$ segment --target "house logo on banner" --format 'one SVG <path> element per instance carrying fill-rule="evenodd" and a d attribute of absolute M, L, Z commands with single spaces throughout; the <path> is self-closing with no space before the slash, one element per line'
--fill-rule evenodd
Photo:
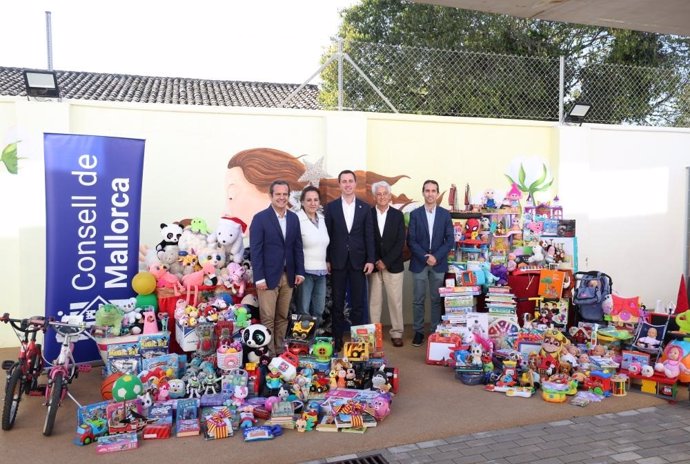
<path fill-rule="evenodd" d="M 121 304 L 133 295 L 129 282 L 138 270 L 137 251 L 139 241 L 141 185 L 143 170 L 144 140 L 65 134 L 45 134 L 47 263 L 46 268 L 46 316 L 65 321 L 93 323 L 98 306 L 105 303 Z M 75 357 L 78 362 L 100 359 L 97 348 L 92 341 L 77 342 Z M 45 345 L 48 359 L 53 359 L 60 350 L 53 331 L 46 335 Z"/>

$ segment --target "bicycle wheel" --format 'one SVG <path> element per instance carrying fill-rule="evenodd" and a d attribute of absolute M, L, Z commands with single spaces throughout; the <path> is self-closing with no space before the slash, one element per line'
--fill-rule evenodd
<path fill-rule="evenodd" d="M 18 410 L 19 404 L 24 389 L 21 365 L 19 363 L 15 363 L 11 370 L 11 373 L 7 380 L 5 392 L 5 396 L 2 417 L 2 430 L 9 430 L 13 427 Z"/>
<path fill-rule="evenodd" d="M 25 389 L 27 394 L 38 389 L 39 378 L 42 373 L 43 367 L 43 360 L 41 356 L 42 348 L 40 344 L 36 344 L 36 351 L 33 355 L 31 361 L 31 382 L 25 385 Z"/>
<path fill-rule="evenodd" d="M 47 394 L 49 401 L 43 430 L 43 434 L 49 437 L 52 433 L 55 420 L 61 399 L 64 380 L 62 372 L 57 372 L 53 379 L 52 386 L 49 386 L 49 395 Z"/>

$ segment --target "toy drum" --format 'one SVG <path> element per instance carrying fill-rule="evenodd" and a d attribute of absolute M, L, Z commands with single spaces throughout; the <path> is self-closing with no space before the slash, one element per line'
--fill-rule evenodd
<path fill-rule="evenodd" d="M 628 380 L 629 380 L 627 376 L 623 374 L 619 374 L 611 377 L 612 387 L 612 395 L 621 397 L 627 395 L 628 385 Z"/>

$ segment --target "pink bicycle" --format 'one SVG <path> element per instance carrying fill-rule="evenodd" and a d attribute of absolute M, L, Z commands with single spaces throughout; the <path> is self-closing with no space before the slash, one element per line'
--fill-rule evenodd
<path fill-rule="evenodd" d="M 74 342 L 83 334 L 95 341 L 85 323 L 73 324 L 54 321 L 48 321 L 49 326 L 55 330 L 58 340 L 61 340 L 61 348 L 58 357 L 52 364 L 48 363 L 51 367 L 48 373 L 48 382 L 46 388 L 45 395 L 47 410 L 43 431 L 44 436 L 50 436 L 53 430 L 58 409 L 66 395 L 80 407 L 79 403 L 69 392 L 69 385 L 78 376 L 79 372 L 87 372 L 91 370 L 91 365 L 85 364 L 77 365 L 73 356 Z"/>

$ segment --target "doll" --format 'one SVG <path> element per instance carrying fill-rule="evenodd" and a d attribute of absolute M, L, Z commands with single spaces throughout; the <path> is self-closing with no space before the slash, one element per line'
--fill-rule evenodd
<path fill-rule="evenodd" d="M 684 355 L 683 349 L 676 345 L 669 345 L 666 351 L 666 359 L 662 362 L 657 363 L 655 366 L 655 371 L 664 373 L 669 378 L 675 378 L 679 376 L 681 372 L 686 373 L 690 372 L 682 363 L 681 361 Z"/>

